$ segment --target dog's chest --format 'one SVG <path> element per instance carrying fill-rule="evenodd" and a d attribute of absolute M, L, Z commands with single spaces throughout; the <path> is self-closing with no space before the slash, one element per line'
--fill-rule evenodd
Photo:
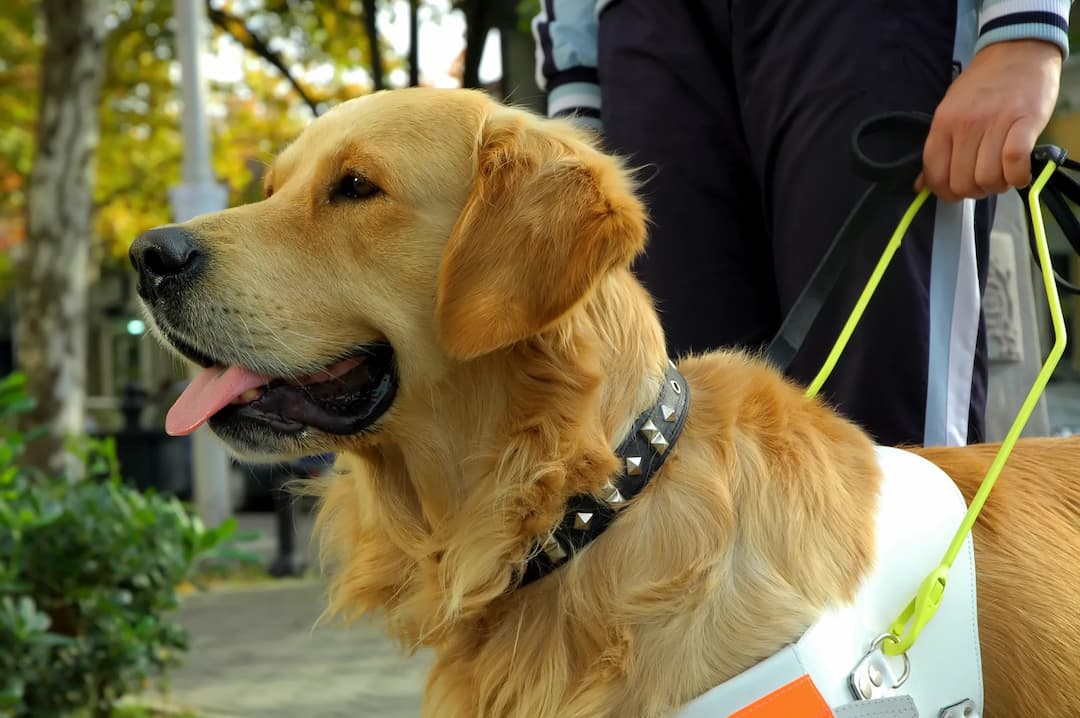
<path fill-rule="evenodd" d="M 936 466 L 916 455 L 897 449 L 878 447 L 877 456 L 885 478 L 877 510 L 877 561 L 852 604 L 830 608 L 797 642 L 685 705 L 676 718 L 711 718 L 730 715 L 764 703 L 783 701 L 802 691 L 808 701 L 817 701 L 823 711 L 804 715 L 829 715 L 829 708 L 838 715 L 880 715 L 872 712 L 858 714 L 856 703 L 852 686 L 852 671 L 915 594 L 924 578 L 938 565 L 966 510 L 965 502 L 951 480 Z M 940 608 L 909 652 L 910 672 L 901 685 L 889 690 L 889 684 L 903 672 L 903 662 L 893 658 L 882 674 L 875 666 L 873 673 L 884 685 L 873 692 L 884 697 L 909 696 L 921 717 L 939 716 L 942 710 L 969 699 L 982 709 L 983 689 L 976 606 L 974 553 L 970 535 L 949 574 L 947 588 Z M 857 674 L 853 681 L 869 689 L 866 673 Z M 904 718 L 902 712 L 880 714 Z"/>

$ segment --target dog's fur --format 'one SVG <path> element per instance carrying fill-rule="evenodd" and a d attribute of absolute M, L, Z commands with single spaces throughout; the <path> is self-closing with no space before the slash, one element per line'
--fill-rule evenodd
<path fill-rule="evenodd" d="M 339 451 L 341 474 L 322 483 L 318 530 L 332 574 L 331 611 L 350 618 L 380 612 L 390 632 L 408 647 L 433 646 L 437 656 L 424 697 L 425 716 L 623 717 L 664 715 L 799 637 L 827 604 L 851 598 L 874 556 L 873 522 L 880 479 L 870 441 L 861 430 L 748 354 L 723 351 L 685 359 L 678 364 L 693 393 L 684 434 L 663 469 L 595 543 L 553 574 L 519 591 L 513 583 L 533 545 L 561 518 L 567 496 L 599 489 L 617 468 L 613 451 L 635 417 L 654 402 L 667 358 L 660 325 L 650 299 L 627 267 L 644 246 L 647 222 L 628 171 L 572 126 L 505 107 L 470 91 L 405 90 L 382 93 L 343 104 L 318 120 L 275 162 L 267 177 L 267 200 L 195 220 L 187 225 L 211 254 L 210 272 L 185 300 L 202 319 L 195 341 L 217 355 L 284 372 L 310 371 L 358 343 L 386 339 L 395 347 L 401 383 L 395 404 L 372 431 L 342 440 L 311 433 L 290 452 Z M 1035 440 L 1018 445 L 975 530 L 987 716 L 1080 716 L 1077 598 L 1080 594 L 1078 440 Z M 969 500 L 988 467 L 995 447 L 918 450 L 953 476 Z M 327 194 L 345 171 L 363 173 L 385 191 L 369 200 L 329 203 Z"/>

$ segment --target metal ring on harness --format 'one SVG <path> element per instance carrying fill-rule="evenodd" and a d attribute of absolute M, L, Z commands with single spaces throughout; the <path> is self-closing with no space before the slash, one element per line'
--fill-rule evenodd
<path fill-rule="evenodd" d="M 854 698 L 859 701 L 876 700 L 890 696 L 892 692 L 904 685 L 911 674 L 911 663 L 907 653 L 902 653 L 903 669 L 899 676 L 894 677 L 889 681 L 885 680 L 886 676 L 895 676 L 895 673 L 883 648 L 886 640 L 896 642 L 899 638 L 892 633 L 886 632 L 877 637 L 871 644 L 869 649 L 854 667 L 848 678 L 848 684 Z"/>
<path fill-rule="evenodd" d="M 898 688 L 904 684 L 910 676 L 911 672 L 911 663 L 907 652 L 900 654 L 903 660 L 903 669 L 901 674 L 890 688 L 894 689 Z M 889 632 L 886 632 L 877 637 L 871 645 L 871 650 L 876 650 L 881 649 L 886 639 L 893 641 L 894 643 L 899 641 L 899 637 Z"/>

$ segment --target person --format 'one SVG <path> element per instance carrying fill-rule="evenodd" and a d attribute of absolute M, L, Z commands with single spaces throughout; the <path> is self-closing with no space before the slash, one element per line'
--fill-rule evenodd
<path fill-rule="evenodd" d="M 649 243 L 635 270 L 657 301 L 673 356 L 728 346 L 762 347 L 771 339 L 867 184 L 851 169 L 849 145 L 853 130 L 863 119 L 887 111 L 919 111 L 933 116 L 916 188 L 929 187 L 935 196 L 920 213 L 823 392 L 830 401 L 883 444 L 955 445 L 982 440 L 988 366 L 980 299 L 987 277 L 993 195 L 1030 182 L 1030 152 L 1054 110 L 1068 44 L 1069 0 L 959 0 L 951 2 L 875 2 L 760 0 L 544 0 L 532 26 L 537 45 L 537 80 L 546 92 L 550 116 L 568 116 L 599 131 L 602 145 L 642 170 L 642 193 L 653 223 Z M 816 375 L 861 287 L 840 286 L 787 371 L 805 384 Z M 896 212 L 884 214 L 850 262 L 870 267 L 914 194 L 897 196 Z"/>

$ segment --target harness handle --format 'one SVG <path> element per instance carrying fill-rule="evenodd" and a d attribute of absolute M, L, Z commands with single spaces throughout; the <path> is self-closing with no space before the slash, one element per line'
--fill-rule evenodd
<path fill-rule="evenodd" d="M 1049 145 L 1037 147 L 1032 156 L 1033 165 L 1038 168 L 1036 178 L 1028 189 L 1019 191 L 1026 201 L 1033 250 L 1042 274 L 1054 331 L 1055 340 L 1050 352 L 998 451 L 983 481 L 940 563 L 922 582 L 916 595 L 889 627 L 880 649 L 887 655 L 898 656 L 906 653 L 939 608 L 947 585 L 948 573 L 968 536 L 1049 379 L 1063 354 L 1066 342 L 1066 329 L 1056 285 L 1064 281 L 1055 275 L 1051 263 L 1040 200 L 1042 192 L 1060 167 L 1080 168 L 1078 164 L 1068 161 L 1064 149 Z M 912 201 L 892 235 L 822 368 L 805 392 L 808 398 L 818 393 L 832 371 L 910 225 L 930 194 L 929 189 L 923 189 Z M 1080 246 L 1080 224 L 1065 227 L 1074 247 Z M 1080 186 L 1064 175 L 1056 175 L 1063 179 L 1057 184 L 1070 183 L 1080 198 Z M 1064 203 L 1058 194 L 1050 194 L 1059 202 Z M 1071 193 L 1058 189 L 1059 194 Z"/>
<path fill-rule="evenodd" d="M 1039 196 L 1057 170 L 1066 160 L 1064 150 L 1051 146 L 1039 147 L 1033 154 L 1033 162 L 1044 164 L 1026 194 L 1027 209 L 1050 311 L 1055 339 L 1049 354 L 1026 397 L 941 562 L 924 580 L 917 594 L 889 628 L 891 635 L 882 643 L 882 651 L 888 655 L 900 655 L 909 650 L 923 629 L 932 618 L 940 605 L 947 583 L 948 573 L 981 511 L 1029 417 L 1064 352 L 1066 341 L 1066 328 L 1052 268 Z"/>
<path fill-rule="evenodd" d="M 1016 189 L 1025 202 L 1031 252 L 1043 278 L 1054 334 L 1054 344 L 939 565 L 925 577 L 915 596 L 890 626 L 880 648 L 885 654 L 895 656 L 905 654 L 935 614 L 943 599 L 949 572 L 1064 351 L 1067 333 L 1057 289 L 1080 296 L 1080 288 L 1058 276 L 1051 264 L 1042 210 L 1043 199 L 1074 250 L 1080 255 L 1080 222 L 1065 201 L 1080 205 L 1080 183 L 1058 169 L 1080 170 L 1080 164 L 1068 158 L 1066 150 L 1053 145 L 1040 145 L 1031 153 L 1034 180 L 1028 188 Z M 893 196 L 911 185 L 922 166 L 922 150 L 933 118 L 918 112 L 890 112 L 868 118 L 857 127 L 852 136 L 851 157 L 855 172 L 872 183 L 853 209 L 767 349 L 765 356 L 780 372 L 787 369 L 844 270 L 853 247 L 870 230 L 870 217 L 888 207 Z M 805 391 L 807 397 L 815 397 L 829 378 L 887 268 L 915 218 L 931 193 L 926 187 L 914 197 L 893 232 L 821 368 Z"/>

